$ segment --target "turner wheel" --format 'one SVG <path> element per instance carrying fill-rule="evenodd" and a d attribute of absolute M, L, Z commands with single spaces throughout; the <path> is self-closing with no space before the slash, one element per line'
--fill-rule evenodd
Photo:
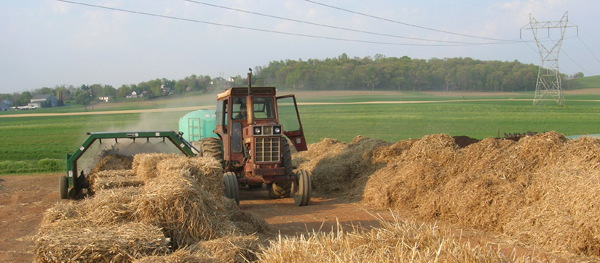
<path fill-rule="evenodd" d="M 60 198 L 63 199 L 68 199 L 68 192 L 69 184 L 68 179 L 66 176 L 62 176 L 59 178 L 59 182 Z"/>

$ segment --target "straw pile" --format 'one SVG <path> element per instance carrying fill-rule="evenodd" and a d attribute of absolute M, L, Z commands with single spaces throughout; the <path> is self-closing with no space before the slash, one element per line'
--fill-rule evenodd
<path fill-rule="evenodd" d="M 125 188 L 105 190 L 97 192 L 93 198 L 89 198 L 76 202 L 60 202 L 46 211 L 42 220 L 41 227 L 52 226 L 52 224 L 68 221 L 79 222 L 80 225 L 95 226 L 105 226 L 122 224 L 133 221 L 134 207 L 130 206 L 134 200 L 138 198 L 141 193 L 141 189 L 130 187 Z"/>
<path fill-rule="evenodd" d="M 176 263 L 199 262 L 212 262 L 216 263 L 237 262 L 242 263 L 255 261 L 260 248 L 257 236 L 241 236 L 230 236 L 206 241 L 202 241 L 198 243 L 178 250 L 166 256 L 153 256 L 145 257 L 132 261 L 135 263 Z"/>
<path fill-rule="evenodd" d="M 349 144 L 342 143 L 335 140 L 325 139 L 319 143 L 310 145 L 307 153 L 298 153 L 293 157 L 302 160 L 311 160 L 299 164 L 299 169 L 304 169 L 312 172 L 312 183 L 315 191 L 328 194 L 343 193 L 345 198 L 352 199 L 360 198 L 363 192 L 363 188 L 371 173 L 380 168 L 371 164 L 371 157 L 373 150 L 379 147 L 388 145 L 391 143 L 375 139 L 371 139 L 362 136 L 358 136 Z"/>
<path fill-rule="evenodd" d="M 90 176 L 90 184 L 89 188 L 92 193 L 102 190 L 117 188 L 128 187 L 136 187 L 140 186 L 144 184 L 144 180 L 137 176 L 135 176 L 131 170 L 107 170 L 94 173 Z"/>
<path fill-rule="evenodd" d="M 119 184 L 115 183 L 111 184 L 105 179 L 100 179 L 98 178 L 115 177 L 123 177 L 134 176 L 131 170 L 133 157 L 121 155 L 113 153 L 105 156 L 96 164 L 90 172 L 88 176 L 88 181 L 90 185 L 89 190 L 91 191 L 91 195 L 98 187 L 98 190 L 105 188 L 110 188 L 119 187 Z M 127 185 L 126 179 L 121 179 L 123 186 Z M 130 183 L 132 187 L 137 183 Z M 103 182 L 95 182 L 99 179 L 99 180 Z"/>
<path fill-rule="evenodd" d="M 216 173 L 207 174 L 204 182 L 195 180 L 204 176 L 197 174 L 201 169 L 194 167 L 195 161 L 184 157 L 179 158 L 169 158 L 157 164 L 157 176 L 145 184 L 139 197 L 132 201 L 132 205 L 135 209 L 134 217 L 141 222 L 156 225 L 162 228 L 166 236 L 171 237 L 176 248 L 190 245 L 201 240 L 207 240 L 219 237 L 234 231 L 234 226 L 227 218 L 227 214 L 221 198 L 222 190 L 218 193 L 209 193 L 206 189 L 216 189 L 216 186 L 208 187 L 206 183 L 215 180 L 207 177 Z M 216 163 L 215 158 L 202 158 L 209 161 Z M 220 167 L 217 163 L 213 168 L 220 171 Z"/>
<path fill-rule="evenodd" d="M 133 259 L 149 255 L 165 255 L 169 250 L 169 244 L 159 228 L 155 226 L 137 223 L 129 223 L 121 225 L 97 226 L 79 226 L 80 222 L 72 221 L 65 221 L 51 227 L 42 226 L 36 240 L 36 262 L 129 262 Z"/>
<path fill-rule="evenodd" d="M 306 236 L 288 237 L 280 237 L 276 240 L 270 242 L 269 246 L 263 248 L 264 252 L 259 255 L 260 262 L 334 262 L 338 263 L 345 262 L 479 262 L 533 262 L 534 260 L 523 258 L 508 257 L 487 247 L 474 246 L 457 242 L 458 238 L 452 235 L 436 226 L 418 225 L 411 222 L 398 220 L 391 222 L 381 220 L 381 227 L 368 230 L 361 227 L 356 227 L 350 232 L 346 232 L 338 226 L 337 232 L 324 233 L 320 232 L 313 232 Z"/>
<path fill-rule="evenodd" d="M 345 159 L 351 159 L 350 154 L 338 159 L 350 150 L 350 146 L 338 151 L 340 153 L 319 160 L 314 167 L 304 166 L 316 180 L 335 174 L 324 169 L 332 166 L 351 180 L 367 178 L 362 195 L 362 203 L 379 208 L 390 208 L 410 214 L 421 220 L 439 220 L 463 227 L 468 227 L 505 234 L 517 239 L 522 243 L 561 253 L 600 256 L 600 206 L 596 205 L 600 180 L 600 141 L 587 138 L 569 140 L 554 131 L 523 138 L 517 141 L 489 138 L 462 148 L 457 145 L 452 137 L 444 134 L 424 136 L 420 139 L 403 140 L 389 146 L 383 145 L 371 151 L 371 166 L 363 170 L 354 170 Z M 361 186 L 348 181 L 348 187 L 327 188 L 320 185 L 317 189 L 334 191 L 342 190 L 341 195 L 355 196 Z M 325 156 L 321 153 L 307 153 L 314 156 Z M 355 155 L 363 155 L 365 151 L 357 151 Z"/>
<path fill-rule="evenodd" d="M 160 257 L 175 253 L 179 247 L 200 254 L 195 249 L 212 250 L 210 258 L 224 257 L 227 261 L 237 257 L 250 257 L 254 253 L 248 240 L 257 238 L 252 233 L 266 233 L 271 230 L 266 222 L 250 212 L 244 212 L 223 197 L 222 172 L 220 164 L 213 158 L 189 158 L 181 156 L 148 154 L 139 154 L 134 157 L 135 170 L 104 170 L 98 169 L 94 172 L 96 190 L 93 196 L 80 201 L 59 202 L 56 206 L 47 210 L 44 216 L 36 242 L 35 260 L 40 262 L 75 261 L 98 262 L 126 262 L 145 257 Z M 119 180 L 123 178 L 139 178 L 143 183 L 136 187 L 117 185 L 103 188 L 102 180 Z M 152 170 L 153 175 L 139 173 Z M 246 234 L 251 236 L 235 236 L 240 234 Z"/>
<path fill-rule="evenodd" d="M 105 156 L 95 165 L 90 174 L 101 171 L 110 170 L 127 170 L 131 169 L 133 157 L 117 154 L 113 153 Z"/>
<path fill-rule="evenodd" d="M 152 153 L 147 154 L 137 154 L 133 160 L 132 166 L 131 168 L 135 174 L 141 177 L 146 180 L 156 177 L 158 172 L 156 168 L 157 164 L 165 159 L 174 159 L 182 157 L 176 154 Z"/>

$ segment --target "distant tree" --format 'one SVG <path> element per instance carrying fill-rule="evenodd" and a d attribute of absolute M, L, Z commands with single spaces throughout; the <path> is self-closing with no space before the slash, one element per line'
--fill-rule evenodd
<path fill-rule="evenodd" d="M 175 83 L 174 88 L 176 94 L 183 94 L 185 91 L 186 87 L 183 81 L 181 80 L 180 80 Z"/>
<path fill-rule="evenodd" d="M 118 100 L 126 98 L 127 95 L 131 94 L 132 90 L 130 86 L 126 85 L 122 85 L 117 91 L 116 94 L 116 98 L 114 98 Z"/>
<path fill-rule="evenodd" d="M 569 77 L 572 79 L 576 79 L 577 78 L 584 77 L 584 74 L 581 72 L 579 72 Z"/>
<path fill-rule="evenodd" d="M 94 84 L 90 86 L 89 86 L 91 98 L 93 100 L 98 100 L 96 99 L 102 95 L 103 86 L 100 84 Z"/>
<path fill-rule="evenodd" d="M 42 87 L 34 91 L 35 94 L 49 95 L 53 95 L 55 94 L 55 90 L 51 88 L 46 87 Z"/>
<path fill-rule="evenodd" d="M 22 106 L 26 105 L 31 101 L 32 97 L 33 97 L 29 91 L 26 91 L 21 93 L 17 101 L 18 106 Z"/>
<path fill-rule="evenodd" d="M 169 80 L 165 78 L 164 77 L 161 81 L 164 88 L 168 88 L 172 90 L 174 89 L 177 82 L 178 81 L 173 80 Z"/>
<path fill-rule="evenodd" d="M 100 96 L 109 96 L 115 98 L 117 94 L 117 91 L 113 86 L 109 85 L 105 85 L 103 86 L 101 91 Z"/>
<path fill-rule="evenodd" d="M 150 93 L 148 96 L 149 98 L 153 98 L 163 96 L 161 88 L 162 86 L 162 81 L 159 79 L 154 79 L 156 80 L 149 81 L 148 84 Z"/>
<path fill-rule="evenodd" d="M 0 102 L 4 101 L 5 100 L 11 100 L 11 95 L 9 94 L 0 94 Z"/>
<path fill-rule="evenodd" d="M 87 110 L 87 105 L 89 105 L 91 103 L 92 99 L 91 91 L 87 85 L 85 90 L 83 89 L 77 90 L 74 95 L 75 99 L 77 104 L 83 105 Z"/>

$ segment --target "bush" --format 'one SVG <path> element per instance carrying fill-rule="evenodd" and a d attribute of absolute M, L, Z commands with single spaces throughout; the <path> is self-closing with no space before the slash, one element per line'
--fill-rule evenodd
<path fill-rule="evenodd" d="M 63 170 L 64 169 L 64 165 L 63 160 L 53 159 L 43 159 L 37 162 L 38 169 L 43 172 L 58 172 Z"/>
<path fill-rule="evenodd" d="M 0 161 L 0 174 L 7 174 L 30 173 L 55 172 L 65 171 L 65 165 L 63 160 L 53 159 L 43 159 L 38 161 Z"/>
<path fill-rule="evenodd" d="M 13 173 L 26 172 L 32 169 L 33 165 L 24 161 L 3 161 L 1 162 L 0 163 L 0 174 L 8 174 Z"/>

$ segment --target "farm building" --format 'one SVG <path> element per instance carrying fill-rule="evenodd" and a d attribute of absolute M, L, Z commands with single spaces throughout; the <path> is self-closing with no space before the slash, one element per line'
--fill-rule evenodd
<path fill-rule="evenodd" d="M 7 111 L 9 110 L 11 106 L 6 104 L 7 103 L 1 102 L 0 103 L 0 111 Z"/>
<path fill-rule="evenodd" d="M 44 94 L 40 95 L 37 95 L 33 97 L 28 105 L 31 108 L 53 107 L 56 107 L 58 103 L 58 99 L 53 95 Z"/>

